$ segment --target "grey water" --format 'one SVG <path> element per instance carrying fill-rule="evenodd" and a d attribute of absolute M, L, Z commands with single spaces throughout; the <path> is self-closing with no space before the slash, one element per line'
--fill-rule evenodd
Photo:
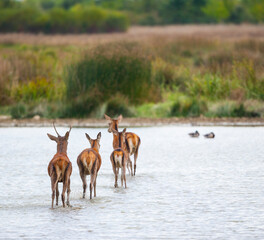
<path fill-rule="evenodd" d="M 108 133 L 106 128 L 94 129 L 75 128 L 71 131 L 68 148 L 68 155 L 73 165 L 73 171 L 71 177 L 71 192 L 70 199 L 72 207 L 63 208 L 60 197 L 59 206 L 51 210 L 51 198 L 50 179 L 47 172 L 47 166 L 56 151 L 56 144 L 47 137 L 46 133 L 56 134 L 52 128 L 0 128 L 0 239 L 247 239 L 264 239 L 264 127 L 205 127 L 171 126 L 167 127 L 133 128 L 129 130 L 139 134 L 142 142 L 137 163 L 137 173 L 135 177 L 127 176 L 127 189 L 121 188 L 119 179 L 119 187 L 114 189 L 114 177 L 109 157 L 112 151 L 112 135 Z M 76 162 L 77 156 L 81 151 L 90 146 L 84 134 L 87 133 L 94 139 L 99 131 L 102 131 L 101 146 L 102 165 L 97 180 L 97 198 L 89 200 L 89 190 L 86 199 L 82 199 L 82 184 Z M 203 134 L 213 131 L 216 135 L 216 139 L 206 139 L 201 135 L 198 139 L 189 138 L 188 133 L 196 130 Z M 68 128 L 58 128 L 59 133 L 64 134 Z M 60 193 L 62 188 L 60 184 Z"/>

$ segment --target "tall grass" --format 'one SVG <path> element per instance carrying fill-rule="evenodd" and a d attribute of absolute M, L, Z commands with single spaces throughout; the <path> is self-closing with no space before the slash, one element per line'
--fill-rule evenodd
<path fill-rule="evenodd" d="M 81 59 L 67 66 L 65 75 L 66 93 L 67 100 L 71 102 L 77 102 L 81 99 L 88 104 L 88 101 L 96 101 L 100 103 L 106 102 L 116 96 L 125 96 L 130 104 L 140 104 L 149 101 L 159 101 L 161 92 L 151 78 L 151 59 L 145 54 L 139 51 L 141 50 L 136 44 L 120 43 L 115 44 L 108 44 L 94 49 L 83 54 Z"/>

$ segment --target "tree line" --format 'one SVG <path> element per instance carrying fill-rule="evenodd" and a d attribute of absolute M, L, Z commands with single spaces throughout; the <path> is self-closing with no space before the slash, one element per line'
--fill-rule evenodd
<path fill-rule="evenodd" d="M 90 32 L 103 32 L 126 31 L 129 24 L 138 25 L 154 25 L 177 24 L 200 23 L 261 23 L 264 19 L 264 0 L 0 0 L 0 32 L 12 32 L 16 31 L 23 32 L 35 32 L 54 33 L 59 32 L 64 33 L 71 32 L 75 33 Z"/>

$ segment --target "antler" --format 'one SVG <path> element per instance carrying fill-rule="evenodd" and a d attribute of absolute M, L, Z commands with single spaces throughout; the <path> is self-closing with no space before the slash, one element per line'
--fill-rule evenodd
<path fill-rule="evenodd" d="M 53 126 L 58 136 L 60 136 L 60 134 L 58 133 L 54 124 L 54 123 L 53 121 Z"/>

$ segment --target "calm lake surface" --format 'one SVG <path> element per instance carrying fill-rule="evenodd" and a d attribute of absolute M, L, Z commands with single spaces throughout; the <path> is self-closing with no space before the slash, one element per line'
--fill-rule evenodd
<path fill-rule="evenodd" d="M 51 198 L 50 179 L 47 172 L 47 166 L 56 151 L 56 144 L 47 137 L 46 133 L 56 134 L 53 128 L 0 128 L 0 239 L 76 239 L 80 238 L 93 239 L 243 239 L 264 239 L 264 127 L 200 127 L 176 126 L 174 127 L 157 127 L 128 129 L 140 135 L 142 142 L 137 163 L 137 173 L 136 177 L 127 176 L 127 189 L 121 188 L 119 176 L 119 188 L 114 189 L 114 177 L 109 157 L 112 151 L 112 135 L 108 133 L 106 128 L 102 129 L 93 129 L 75 128 L 71 131 L 68 148 L 68 155 L 73 164 L 73 172 L 71 176 L 71 191 L 70 199 L 72 207 L 62 208 L 61 197 L 57 208 L 51 209 Z M 97 180 L 97 197 L 92 200 L 88 200 L 89 194 L 88 188 L 86 199 L 82 199 L 82 185 L 76 161 L 78 154 L 90 145 L 85 137 L 85 131 L 94 139 L 99 131 L 102 131 L 101 146 L 102 165 Z M 196 130 L 203 134 L 213 131 L 216 135 L 216 139 L 206 139 L 202 136 L 197 139 L 190 138 L 187 134 Z M 62 136 L 68 128 L 57 128 Z M 60 183 L 60 192 L 63 187 Z"/>

